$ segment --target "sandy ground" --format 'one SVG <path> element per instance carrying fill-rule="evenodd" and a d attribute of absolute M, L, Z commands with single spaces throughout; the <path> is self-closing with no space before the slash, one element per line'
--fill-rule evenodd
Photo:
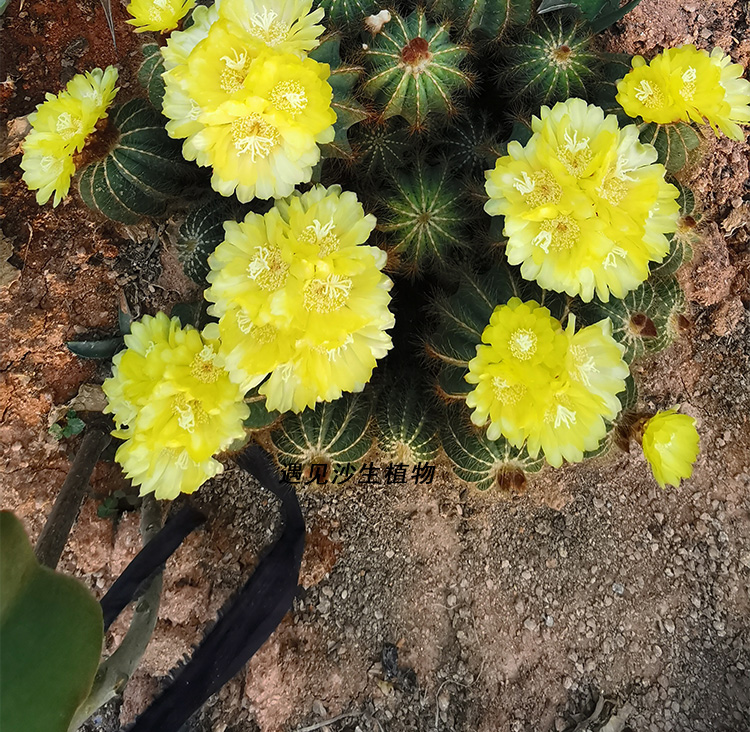
<path fill-rule="evenodd" d="M 618 712 L 635 732 L 745 732 L 750 729 L 750 304 L 748 145 L 707 139 L 701 160 L 683 175 L 699 196 L 705 214 L 694 259 L 679 275 L 688 296 L 689 330 L 667 351 L 638 365 L 642 406 L 660 409 L 678 404 L 698 421 L 702 450 L 693 477 L 678 490 L 658 491 L 641 456 L 624 454 L 533 476 L 523 497 L 506 498 L 460 486 L 441 465 L 433 486 L 371 486 L 300 496 L 310 529 L 301 596 L 283 624 L 242 673 L 211 700 L 191 726 L 201 732 L 280 732 L 323 728 L 335 732 L 537 732 L 572 730 L 603 698 L 607 702 L 592 730 Z M 95 221 L 74 199 L 53 211 L 39 208 L 20 182 L 17 156 L 3 163 L 3 231 L 15 248 L 11 263 L 23 268 L 19 280 L 0 291 L 0 459 L 2 506 L 18 512 L 32 536 L 37 535 L 67 470 L 75 443 L 59 443 L 47 433 L 49 411 L 73 397 L 82 382 L 102 378 L 94 366 L 73 359 L 62 344 L 81 333 L 111 332 L 120 292 L 140 292 L 137 308 L 167 307 L 189 291 L 171 252 L 165 250 L 136 276 L 121 267 L 128 243 L 113 226 Z M 211 518 L 169 561 L 157 633 L 121 705 L 111 706 L 90 729 L 111 730 L 133 718 L 251 570 L 276 529 L 277 509 L 260 488 L 232 469 L 197 496 Z M 606 39 L 609 49 L 649 54 L 664 46 L 690 41 L 704 47 L 720 45 L 743 65 L 750 61 L 750 7 L 740 1 L 645 0 Z M 98 2 L 69 3 L 87 30 L 77 37 L 75 24 L 56 30 L 56 51 L 36 73 L 45 46 L 27 41 L 4 61 L 14 89 L 3 86 L 3 111 L 10 117 L 31 112 L 45 88 L 57 87 L 74 70 L 112 62 Z M 101 595 L 140 547 L 136 514 L 127 513 L 116 523 L 96 516 L 102 497 L 123 485 L 111 463 L 101 463 L 60 565 Z M 6 22 L 16 35 L 49 33 L 55 18 L 43 4 L 26 4 L 27 17 Z M 121 8 L 115 7 L 120 50 L 128 58 L 137 52 Z M 116 646 L 125 626 L 120 621 L 108 637 L 108 648 Z M 126 89 L 135 63 L 127 62 L 122 77 Z"/>

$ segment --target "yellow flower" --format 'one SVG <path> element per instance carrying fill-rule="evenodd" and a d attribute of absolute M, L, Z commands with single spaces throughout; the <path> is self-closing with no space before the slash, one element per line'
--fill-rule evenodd
<path fill-rule="evenodd" d="M 156 445 L 149 434 L 138 433 L 121 445 L 116 452 L 115 459 L 122 467 L 126 477 L 135 485 L 140 486 L 140 496 L 153 492 L 158 500 L 174 500 L 181 493 L 191 494 L 208 480 L 223 471 L 223 464 L 212 458 L 199 462 L 192 460 L 185 449 Z"/>
<path fill-rule="evenodd" d="M 320 23 L 324 16 L 324 10 L 319 8 L 311 12 L 312 0 L 222 0 L 219 10 L 219 15 L 240 26 L 248 35 L 281 52 L 294 53 L 301 57 L 318 45 L 318 38 L 325 28 Z"/>
<path fill-rule="evenodd" d="M 580 99 L 570 99 L 550 109 L 542 106 L 541 115 L 532 119 L 533 136 L 525 146 L 510 142 L 507 156 L 499 158 L 494 169 L 486 173 L 489 198 L 484 209 L 492 215 L 504 215 L 504 233 L 508 238 L 506 253 L 510 264 L 520 265 L 523 278 L 537 281 L 541 286 L 590 301 L 594 295 L 607 302 L 611 293 L 620 298 L 640 285 L 649 275 L 649 262 L 660 262 L 670 249 L 666 234 L 676 230 L 679 212 L 677 188 L 665 182 L 663 166 L 655 163 L 658 154 L 652 146 L 640 144 L 635 124 L 620 129 L 615 117 Z"/>
<path fill-rule="evenodd" d="M 141 322 L 132 323 L 131 333 L 126 338 L 127 349 L 113 358 L 113 376 L 105 382 L 103 387 L 108 399 L 107 411 L 112 412 L 118 429 L 112 434 L 126 439 L 126 444 L 118 450 L 117 458 L 143 494 L 168 477 L 171 482 L 163 490 L 169 492 L 192 492 L 202 482 L 220 470 L 220 465 L 210 458 L 244 436 L 243 422 L 249 412 L 241 391 L 230 379 L 218 354 L 220 343 L 190 327 L 182 328 L 179 320 L 160 313 L 155 317 L 145 316 Z"/>
<path fill-rule="evenodd" d="M 680 121 L 703 123 L 707 120 L 718 136 L 720 130 L 735 141 L 745 139 L 739 124 L 750 123 L 750 82 L 741 78 L 744 70 L 719 48 L 714 48 L 710 54 L 691 44 L 664 50 L 647 64 L 641 56 L 633 57 L 633 68 L 618 84 L 617 100 L 630 117 L 641 117 L 645 122 L 668 123 Z"/>
<path fill-rule="evenodd" d="M 136 32 L 150 31 L 162 33 L 176 29 L 181 19 L 185 17 L 195 4 L 195 0 L 132 0 L 127 7 L 128 12 L 133 18 L 125 22 L 136 27 Z"/>
<path fill-rule="evenodd" d="M 650 465 L 654 477 L 662 489 L 667 484 L 677 487 L 683 478 L 689 478 L 692 474 L 693 465 L 699 452 L 699 436 L 695 427 L 695 419 L 687 415 L 678 414 L 675 408 L 657 414 L 646 422 L 642 439 L 643 453 Z"/>
<path fill-rule="evenodd" d="M 66 89 L 57 95 L 47 93 L 45 99 L 28 118 L 32 128 L 23 143 L 24 154 L 20 165 L 24 172 L 23 178 L 30 190 L 37 190 L 36 200 L 42 206 L 54 195 L 53 206 L 57 206 L 69 190 L 72 177 L 75 173 L 74 154 L 82 150 L 88 138 L 94 131 L 99 120 L 107 116 L 106 110 L 113 100 L 116 93 L 117 70 L 111 66 L 104 70 L 98 69 L 74 76 L 68 83 Z"/>
<path fill-rule="evenodd" d="M 182 151 L 187 159 L 213 168 L 212 187 L 223 195 L 230 196 L 235 193 L 241 201 L 290 195 L 297 184 L 310 181 L 313 166 L 320 160 L 320 145 L 333 140 L 336 115 L 331 108 L 333 92 L 327 81 L 330 71 L 328 65 L 290 53 L 272 48 L 231 20 L 223 17 L 212 21 L 204 12 L 201 16 L 203 37 L 195 34 L 175 42 L 170 51 L 172 61 L 177 61 L 165 74 L 164 114 L 170 119 L 166 127 L 171 137 L 186 139 Z"/>
<path fill-rule="evenodd" d="M 487 438 L 494 440 L 504 437 L 517 448 L 525 443 L 530 454 L 535 457 L 541 451 L 552 466 L 559 467 L 564 460 L 575 462 L 582 460 L 584 452 L 595 449 L 608 430 L 605 421 L 614 419 L 621 407 L 617 394 L 624 389 L 628 368 L 622 358 L 624 349 L 611 337 L 611 322 L 607 319 L 575 332 L 575 322 L 572 316 L 566 329 L 542 307 L 533 301 L 525 302 L 513 297 L 508 303 L 497 307 L 482 335 L 482 344 L 477 346 L 477 356 L 470 361 L 466 381 L 477 386 L 467 397 L 466 403 L 473 411 L 471 418 L 478 427 L 487 424 Z"/>
<path fill-rule="evenodd" d="M 221 338 L 221 355 L 234 380 L 247 390 L 269 377 L 259 390 L 267 396 L 267 409 L 299 411 L 318 402 L 339 398 L 343 392 L 362 390 L 377 362 L 393 345 L 386 331 L 395 323 L 389 309 L 391 281 L 381 271 L 387 257 L 381 249 L 364 245 L 376 223 L 373 216 L 365 214 L 354 193 L 342 192 L 339 186 L 317 187 L 279 202 L 266 215 L 249 214 L 242 223 L 226 222 L 226 238 L 210 258 L 209 288 L 204 295 L 213 303 L 208 312 L 220 319 L 215 335 Z"/>

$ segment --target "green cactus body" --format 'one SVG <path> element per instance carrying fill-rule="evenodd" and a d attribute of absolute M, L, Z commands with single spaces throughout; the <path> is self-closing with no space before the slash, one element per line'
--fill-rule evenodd
<path fill-rule="evenodd" d="M 336 28 L 343 28 L 348 27 L 354 30 L 362 26 L 365 18 L 379 10 L 379 4 L 373 0 L 317 0 L 316 5 L 325 9 L 325 19 L 326 25 Z"/>
<path fill-rule="evenodd" d="M 186 274 L 198 284 L 206 286 L 206 277 L 209 271 L 208 258 L 224 239 L 225 235 L 223 224 L 229 220 L 242 220 L 247 209 L 233 200 L 229 200 L 222 197 L 219 201 L 215 199 L 192 210 L 186 217 L 179 229 L 176 244 L 177 253 Z"/>
<path fill-rule="evenodd" d="M 572 308 L 578 319 L 577 324 L 579 328 L 588 325 L 607 317 L 611 319 L 613 327 L 613 337 L 625 347 L 624 360 L 629 363 L 649 352 L 657 352 L 665 348 L 672 342 L 679 332 L 678 318 L 685 305 L 685 297 L 677 281 L 672 276 L 663 278 L 654 278 L 645 282 L 637 289 L 631 292 L 623 299 L 612 298 L 606 303 L 596 300 L 586 304 L 573 301 Z"/>
<path fill-rule="evenodd" d="M 675 173 L 682 169 L 691 158 L 691 153 L 697 149 L 700 143 L 700 137 L 694 128 L 689 124 L 682 122 L 667 124 L 645 123 L 640 124 L 640 138 L 643 143 L 651 144 L 656 148 L 658 155 L 658 161 L 663 164 L 668 172 Z"/>
<path fill-rule="evenodd" d="M 464 32 L 478 31 L 488 37 L 495 38 L 500 37 L 510 26 L 526 24 L 530 17 L 533 4 L 532 0 L 435 0 L 431 7 L 432 12 L 451 21 Z"/>
<path fill-rule="evenodd" d="M 165 85 L 161 75 L 165 70 L 163 58 L 158 44 L 145 44 L 142 49 L 144 60 L 138 72 L 138 82 L 143 86 L 147 93 L 149 100 L 155 109 L 161 111 L 165 90 Z"/>
<path fill-rule="evenodd" d="M 415 128 L 423 128 L 429 115 L 451 115 L 456 109 L 454 98 L 457 92 L 468 89 L 472 81 L 471 76 L 459 67 L 466 56 L 468 48 L 451 43 L 447 24 L 435 25 L 428 22 L 423 11 L 418 10 L 405 18 L 393 13 L 392 18 L 372 40 L 364 53 L 367 78 L 362 87 L 363 92 L 381 105 L 383 118 L 401 115 Z"/>
<path fill-rule="evenodd" d="M 410 149 L 410 135 L 406 127 L 406 123 L 399 118 L 393 118 L 381 123 L 373 123 L 363 122 L 352 127 L 349 134 L 355 157 L 357 173 L 369 178 L 402 167 Z"/>
<path fill-rule="evenodd" d="M 425 394 L 415 378 L 406 378 L 399 381 L 386 380 L 387 386 L 382 390 L 376 406 L 376 418 L 379 448 L 386 454 L 389 460 L 396 463 L 415 464 L 434 460 L 439 450 L 436 416 L 429 404 L 429 395 Z"/>
<path fill-rule="evenodd" d="M 352 155 L 347 135 L 347 129 L 366 118 L 367 114 L 363 107 L 353 95 L 353 88 L 362 73 L 362 68 L 342 62 L 340 55 L 340 40 L 335 36 L 326 36 L 319 46 L 310 53 L 310 57 L 319 62 L 329 64 L 331 72 L 328 81 L 333 90 L 333 100 L 331 106 L 337 117 L 334 127 L 335 136 L 333 141 L 322 146 L 322 157 L 348 159 Z"/>
<path fill-rule="evenodd" d="M 564 316 L 566 305 L 565 295 L 542 291 L 531 283 L 524 281 L 504 263 L 497 263 L 485 274 L 463 273 L 457 291 L 450 296 L 440 295 L 433 300 L 431 309 L 435 319 L 435 328 L 428 338 L 427 352 L 439 362 L 438 387 L 442 397 L 450 400 L 463 399 L 473 388 L 464 378 L 468 370 L 468 363 L 476 354 L 476 348 L 496 306 L 505 303 L 512 297 L 519 297 L 525 300 L 533 299 L 547 307 L 552 315 L 560 320 Z"/>
<path fill-rule="evenodd" d="M 378 228 L 388 234 L 392 250 L 399 256 L 403 270 L 413 275 L 423 274 L 429 270 L 444 267 L 448 264 L 450 252 L 466 245 L 468 240 L 461 234 L 467 222 L 467 208 L 457 181 L 453 179 L 447 165 L 430 167 L 420 160 L 410 171 L 396 174 L 392 179 L 390 189 L 381 199 L 383 214 Z"/>
<path fill-rule="evenodd" d="M 585 96 L 586 86 L 597 76 L 598 56 L 591 48 L 591 36 L 582 25 L 563 14 L 558 14 L 554 17 L 540 20 L 535 26 L 523 32 L 516 42 L 503 49 L 505 68 L 499 79 L 502 86 L 524 96 L 530 102 L 534 112 L 543 104 L 551 104 L 575 96 Z"/>
<path fill-rule="evenodd" d="M 357 466 L 371 449 L 373 440 L 369 430 L 371 414 L 371 404 L 367 396 L 362 394 L 347 394 L 333 402 L 319 403 L 314 410 L 308 409 L 298 414 L 286 413 L 279 426 L 272 431 L 270 436 L 277 453 L 277 458 L 282 467 L 299 464 L 309 471 L 311 465 L 325 465 L 328 474 L 346 466 Z"/>
<path fill-rule="evenodd" d="M 245 419 L 244 424 L 245 428 L 251 431 L 256 431 L 266 429 L 275 424 L 280 419 L 280 413 L 277 411 L 268 411 L 266 407 L 266 397 L 258 392 L 258 386 L 246 394 L 245 401 L 250 410 L 249 416 Z"/>
<path fill-rule="evenodd" d="M 85 204 L 93 210 L 100 212 L 109 218 L 127 224 L 134 224 L 146 216 L 159 216 L 164 213 L 169 202 L 184 193 L 202 177 L 198 169 L 183 159 L 180 144 L 167 136 L 163 119 L 145 100 L 134 99 L 116 108 L 111 116 L 110 123 L 118 133 L 115 143 L 104 158 L 94 162 L 83 169 L 78 180 L 79 192 Z"/>
<path fill-rule="evenodd" d="M 674 180 L 669 181 L 681 191 L 678 200 L 682 214 L 678 222 L 677 230 L 671 236 L 669 253 L 661 263 L 651 266 L 651 278 L 666 279 L 672 277 L 680 268 L 684 264 L 691 260 L 693 253 L 693 246 L 698 240 L 697 226 L 701 216 L 696 206 L 694 195 L 691 189 Z"/>
<path fill-rule="evenodd" d="M 443 450 L 451 462 L 457 477 L 473 485 L 480 490 L 486 490 L 494 485 L 505 491 L 521 491 L 526 485 L 526 473 L 538 472 L 544 464 L 544 457 L 531 458 L 525 448 L 515 448 L 503 438 L 495 441 L 488 440 L 484 431 L 478 429 L 471 423 L 468 410 L 464 404 L 450 404 L 445 406 L 445 413 L 441 433 Z"/>
<path fill-rule="evenodd" d="M 494 123 L 490 121 L 485 113 L 457 118 L 454 123 L 444 129 L 439 136 L 436 145 L 437 149 L 446 159 L 451 168 L 459 169 L 468 174 L 484 171 L 493 167 L 496 161 L 504 152 L 493 130 Z"/>

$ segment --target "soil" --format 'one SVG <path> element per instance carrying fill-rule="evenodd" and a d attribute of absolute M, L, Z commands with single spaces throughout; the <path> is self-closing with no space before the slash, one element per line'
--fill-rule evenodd
<path fill-rule="evenodd" d="M 679 275 L 688 297 L 689 328 L 669 350 L 638 365 L 642 406 L 653 409 L 677 406 L 697 419 L 702 448 L 693 477 L 676 490 L 658 490 L 641 455 L 624 453 L 531 476 L 526 493 L 511 498 L 467 489 L 440 464 L 432 486 L 372 486 L 300 495 L 309 529 L 300 596 L 283 624 L 241 673 L 208 702 L 189 728 L 202 732 L 286 732 L 318 729 L 353 732 L 539 732 L 571 730 L 590 716 L 592 727 L 641 732 L 748 732 L 750 726 L 750 175 L 747 143 L 709 137 L 703 143 L 702 158 L 682 178 L 697 192 L 703 212 L 694 259 Z M 12 243 L 12 285 L 0 287 L 0 461 L 3 506 L 16 512 L 35 539 L 70 465 L 77 439 L 59 441 L 48 434 L 49 416 L 74 397 L 82 383 L 102 381 L 102 367 L 73 357 L 64 342 L 88 335 L 112 335 L 123 295 L 135 315 L 168 307 L 194 293 L 169 248 L 151 247 L 155 230 L 124 230 L 93 216 L 72 195 L 57 208 L 39 207 L 20 179 L 18 154 L 3 162 L 3 234 Z M 210 515 L 206 527 L 194 533 L 168 562 L 158 624 L 148 651 L 123 697 L 91 720 L 88 729 L 115 730 L 142 710 L 251 570 L 278 528 L 278 508 L 259 486 L 231 468 L 195 496 Z M 125 22 L 125 8 L 113 2 L 118 54 L 115 50 L 98 0 L 59 0 L 53 4 L 13 0 L 2 20 L 5 38 L 0 103 L 7 120 L 29 114 L 47 91 L 58 91 L 74 73 L 115 62 L 124 96 L 135 91 L 140 39 Z M 672 44 L 719 45 L 739 63 L 750 63 L 750 7 L 742 0 L 645 0 L 606 36 L 608 50 L 648 55 Z M 91 487 L 60 564 L 101 596 L 140 547 L 137 512 L 125 512 L 115 521 L 96 515 L 103 497 L 128 488 L 111 461 L 97 465 Z M 127 628 L 125 616 L 108 633 L 107 651 L 115 647 Z"/>

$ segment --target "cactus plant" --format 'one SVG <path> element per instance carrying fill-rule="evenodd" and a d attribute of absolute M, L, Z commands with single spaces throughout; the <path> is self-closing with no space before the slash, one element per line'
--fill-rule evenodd
<path fill-rule="evenodd" d="M 447 165 L 430 166 L 419 160 L 411 170 L 396 174 L 392 179 L 386 193 L 380 198 L 383 212 L 379 229 L 387 233 L 393 250 L 399 257 L 405 270 L 413 274 L 423 274 L 430 269 L 447 266 L 451 252 L 465 246 L 468 242 L 462 233 L 467 223 L 467 208 L 460 188 Z"/>
<path fill-rule="evenodd" d="M 138 72 L 138 82 L 143 86 L 147 93 L 150 102 L 156 110 L 161 110 L 165 89 L 164 82 L 161 75 L 165 71 L 164 62 L 158 44 L 145 44 L 142 49 L 144 60 Z"/>
<path fill-rule="evenodd" d="M 685 297 L 676 279 L 672 276 L 645 281 L 641 287 L 631 292 L 623 299 L 611 298 L 607 304 L 596 300 L 585 304 L 574 302 L 573 310 L 583 325 L 592 323 L 606 317 L 611 319 L 613 326 L 613 335 L 625 348 L 624 358 L 629 363 L 647 353 L 657 352 L 667 347 L 679 333 L 678 319 L 685 306 Z"/>
<path fill-rule="evenodd" d="M 387 387 L 382 389 L 376 405 L 376 418 L 378 442 L 379 447 L 392 462 L 411 464 L 432 461 L 437 455 L 440 443 L 437 433 L 437 423 L 435 411 L 430 404 L 429 395 L 424 393 L 424 387 L 416 377 L 407 377 L 394 380 L 386 379 Z"/>
<path fill-rule="evenodd" d="M 183 194 L 198 182 L 201 177 L 197 168 L 183 159 L 177 142 L 170 139 L 165 131 L 163 118 L 144 100 L 134 99 L 116 108 L 111 116 L 110 123 L 116 132 L 115 142 L 104 157 L 86 166 L 80 173 L 78 186 L 81 197 L 88 207 L 114 220 L 129 224 L 136 223 L 146 216 L 159 216 L 164 213 L 170 200 Z"/>
<path fill-rule="evenodd" d="M 325 10 L 326 19 L 332 27 L 359 30 L 363 24 L 365 18 L 379 9 L 379 3 L 374 0 L 318 0 L 315 4 Z"/>
<path fill-rule="evenodd" d="M 544 458 L 531 458 L 525 448 L 515 448 L 503 438 L 495 441 L 488 439 L 485 432 L 479 430 L 471 424 L 468 411 L 464 404 L 451 404 L 445 406 L 445 415 L 442 422 L 441 437 L 443 449 L 450 460 L 457 477 L 473 485 L 480 490 L 485 490 L 495 485 L 505 491 L 521 491 L 526 485 L 526 473 L 538 472 L 544 464 Z"/>
<path fill-rule="evenodd" d="M 432 12 L 442 17 L 452 20 L 465 35 L 475 30 L 487 37 L 496 38 L 502 36 L 507 29 L 527 23 L 530 17 L 533 4 L 532 0 L 514 0 L 510 2 L 506 0 L 435 0 L 431 7 Z"/>
<path fill-rule="evenodd" d="M 664 165 L 668 172 L 673 173 L 678 171 L 684 167 L 688 159 L 690 152 L 696 149 L 700 143 L 700 137 L 691 125 L 681 122 L 666 124 L 649 123 L 642 125 L 640 135 L 641 141 L 653 145 L 659 154 L 658 160 Z"/>
<path fill-rule="evenodd" d="M 215 197 L 207 203 L 201 204 L 190 211 L 179 228 L 175 244 L 178 256 L 186 274 L 199 285 L 206 286 L 206 276 L 209 271 L 208 258 L 225 237 L 224 222 L 228 220 L 241 220 L 247 212 L 247 207 L 233 200 Z"/>
<path fill-rule="evenodd" d="M 371 448 L 373 440 L 369 430 L 371 415 L 371 403 L 368 396 L 359 394 L 347 394 L 333 403 L 320 403 L 313 409 L 308 409 L 298 414 L 286 413 L 282 421 L 270 434 L 280 465 L 287 468 L 293 465 L 300 465 L 309 470 L 312 465 L 325 465 L 326 480 L 331 478 L 335 470 L 359 465 Z"/>
<path fill-rule="evenodd" d="M 572 96 L 586 96 L 587 83 L 596 78 L 599 60 L 591 45 L 592 35 L 582 23 L 570 15 L 558 13 L 553 16 L 544 16 L 533 26 L 524 30 L 514 43 L 502 49 L 504 68 L 499 78 L 500 85 L 524 97 L 535 112 L 541 105 L 564 100 Z"/>
<path fill-rule="evenodd" d="M 401 115 L 415 128 L 423 128 L 429 115 L 452 115 L 458 108 L 455 98 L 458 92 L 468 90 L 472 83 L 472 75 L 460 67 L 468 52 L 467 48 L 450 42 L 448 24 L 436 25 L 428 21 L 423 10 L 417 10 L 405 18 L 395 14 L 364 50 L 366 77 L 361 90 L 379 105 L 383 118 Z"/>
<path fill-rule="evenodd" d="M 399 118 L 392 118 L 382 123 L 367 121 L 357 124 L 350 129 L 350 139 L 354 152 L 357 172 L 371 179 L 375 176 L 395 170 L 402 166 L 410 148 L 410 136 L 403 120 Z"/>

